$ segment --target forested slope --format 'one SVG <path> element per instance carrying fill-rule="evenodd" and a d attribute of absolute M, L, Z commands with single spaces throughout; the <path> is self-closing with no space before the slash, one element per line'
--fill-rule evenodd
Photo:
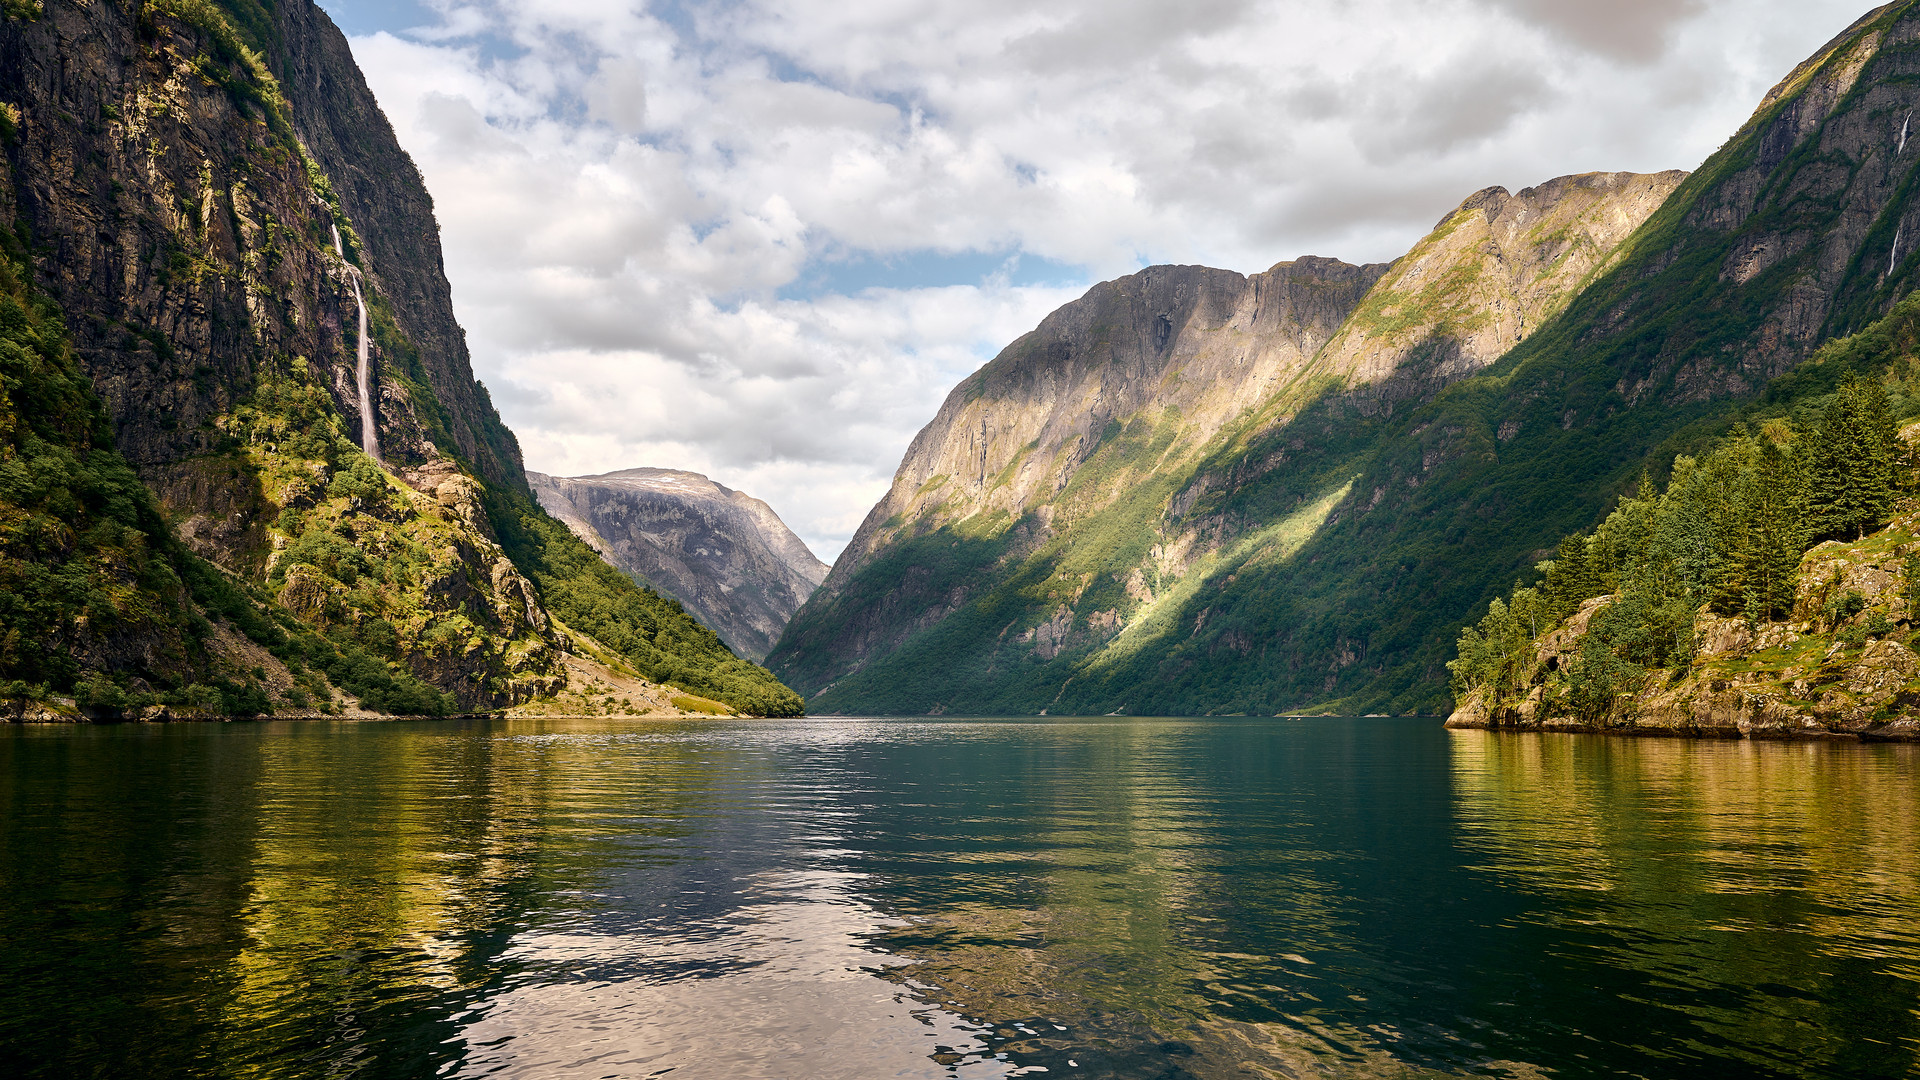
<path fill-rule="evenodd" d="M 1914 298 L 1866 331 L 1830 344 L 1806 367 L 1776 381 L 1727 436 L 1699 456 L 1679 456 L 1663 492 L 1647 479 L 1592 531 L 1564 538 L 1534 587 L 1518 587 L 1462 633 L 1453 669 L 1457 726 L 1774 737 L 1920 738 L 1920 660 L 1910 648 L 1920 612 L 1920 500 L 1915 500 L 1917 452 L 1896 433 L 1900 422 L 1920 414 L 1920 374 L 1913 357 L 1920 340 L 1920 298 Z"/>

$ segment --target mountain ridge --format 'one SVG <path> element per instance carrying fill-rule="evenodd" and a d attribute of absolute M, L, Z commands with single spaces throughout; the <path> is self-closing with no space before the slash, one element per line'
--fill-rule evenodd
<path fill-rule="evenodd" d="M 1920 28 L 1909 2 L 1876 9 L 1782 81 L 1730 142 L 1650 209 L 1547 304 L 1519 341 L 1459 372 L 1415 352 L 1360 349 L 1365 364 L 1307 371 L 1179 480 L 1140 462 L 1164 451 L 1149 421 L 1115 432 L 1109 461 L 1138 497 L 1073 543 L 1010 545 L 1007 533 L 1060 536 L 1039 507 L 994 523 L 977 514 L 910 531 L 899 479 L 884 505 L 900 517 L 886 544 L 859 553 L 797 616 L 768 663 L 820 707 L 849 711 L 1275 712 L 1316 706 L 1349 711 L 1440 711 L 1445 705 L 1443 662 L 1460 621 L 1537 562 L 1537 529 L 1568 532 L 1591 520 L 1636 472 L 1707 436 L 1734 408 L 1828 340 L 1880 317 L 1910 286 L 1912 255 L 1893 249 L 1912 223 L 1913 147 L 1897 145 Z M 1455 251 L 1456 270 L 1487 252 Z M 1423 326 L 1441 327 L 1446 312 L 1426 311 Z"/>
<path fill-rule="evenodd" d="M 738 654 L 757 661 L 764 658 L 793 614 L 829 571 L 765 502 L 689 471 L 643 467 L 581 477 L 555 477 L 531 471 L 527 477 L 540 504 L 619 569 L 682 603 L 698 620 L 714 629 Z"/>

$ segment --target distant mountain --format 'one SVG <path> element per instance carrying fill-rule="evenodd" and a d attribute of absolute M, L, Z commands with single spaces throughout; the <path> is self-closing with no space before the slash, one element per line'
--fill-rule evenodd
<path fill-rule="evenodd" d="M 1459 627 L 1534 566 L 1561 535 L 1589 526 L 1633 479 L 1703 440 L 1822 343 L 1876 320 L 1912 288 L 1920 243 L 1920 142 L 1911 119 L 1920 101 L 1920 17 L 1909 0 L 1875 10 L 1789 75 L 1736 135 L 1694 174 L 1593 174 L 1472 196 L 1390 269 L 1304 260 L 1252 278 L 1206 268 L 1158 267 L 1093 288 L 958 386 L 909 449 L 893 486 L 767 659 L 820 710 L 864 712 L 1268 713 L 1314 707 L 1364 713 L 1446 709 L 1446 662 Z"/>
<path fill-rule="evenodd" d="M 766 503 L 692 472 L 652 468 L 638 468 L 594 476 L 561 478 L 528 471 L 527 477 L 540 504 L 615 566 L 678 601 L 742 656 L 761 661 L 794 614 L 829 572 Z"/>

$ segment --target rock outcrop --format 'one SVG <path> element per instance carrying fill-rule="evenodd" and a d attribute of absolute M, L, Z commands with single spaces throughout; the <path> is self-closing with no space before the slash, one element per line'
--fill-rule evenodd
<path fill-rule="evenodd" d="M 1801 560 L 1793 612 L 1782 622 L 1756 622 L 1719 616 L 1703 606 L 1694 623 L 1697 656 L 1684 668 L 1650 670 L 1602 715 L 1577 716 L 1563 675 L 1572 668 L 1593 617 L 1616 599 L 1608 595 L 1586 601 L 1574 616 L 1535 643 L 1523 677 L 1526 692 L 1515 701 L 1497 701 L 1486 687 L 1467 693 L 1447 722 L 1448 727 L 1740 739 L 1853 739 L 1920 742 L 1920 658 L 1912 647 L 1920 620 L 1920 542 L 1920 507 L 1913 507 L 1879 531 L 1856 542 L 1826 542 L 1812 549 Z"/>
<path fill-rule="evenodd" d="M 757 661 L 763 659 L 793 615 L 829 572 L 765 502 L 718 484 L 697 473 L 669 469 L 639 468 L 592 476 L 564 478 L 529 472 L 528 477 L 539 503 L 615 566 L 679 601 L 739 654 Z"/>

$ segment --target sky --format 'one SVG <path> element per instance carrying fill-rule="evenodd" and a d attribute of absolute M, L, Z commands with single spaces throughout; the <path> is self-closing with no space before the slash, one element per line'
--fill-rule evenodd
<path fill-rule="evenodd" d="M 1251 273 L 1306 253 L 1362 262 L 1396 258 L 1469 194 L 1496 184 L 1517 190 L 1571 172 L 1694 168 L 1738 129 L 1771 85 L 1868 9 L 1861 0 L 872 0 L 318 0 L 338 24 L 435 201 L 457 310 L 476 368 L 535 471 L 575 476 L 641 466 L 691 469 L 767 501 L 820 556 L 831 562 L 887 487 L 908 444 L 959 380 L 1092 284 L 1160 263 L 1196 263 Z"/>

